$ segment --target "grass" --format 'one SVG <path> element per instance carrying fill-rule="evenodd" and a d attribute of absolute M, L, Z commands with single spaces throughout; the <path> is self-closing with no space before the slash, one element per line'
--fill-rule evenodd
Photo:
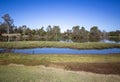
<path fill-rule="evenodd" d="M 22 64 L 26 66 L 34 66 L 39 65 L 50 66 L 55 67 L 64 68 L 68 70 L 81 71 L 81 70 L 83 71 L 87 71 L 96 73 L 107 74 L 119 74 L 120 76 L 120 56 L 119 54 L 115 55 L 116 54 L 106 55 L 64 55 L 66 54 L 62 55 L 31 55 L 23 54 L 25 55 L 21 54 L 9 53 L 3 53 L 5 54 L 0 54 L 0 65 L 8 65 L 12 63 L 15 64 Z"/>
<path fill-rule="evenodd" d="M 63 48 L 67 48 L 82 49 L 97 49 L 112 48 L 120 48 L 120 44 L 107 43 L 99 42 L 89 42 L 81 43 L 77 43 L 73 42 L 75 43 L 62 42 L 58 42 L 44 41 L 18 41 L 14 42 L 0 42 L 0 48 L 9 48 L 7 49 L 14 48 L 29 48 L 44 47 L 54 47 Z"/>
<path fill-rule="evenodd" d="M 116 62 L 120 62 L 120 57 L 119 53 L 118 55 L 111 55 L 113 54 L 109 55 L 64 55 L 66 54 L 62 55 L 28 55 L 26 54 L 22 55 L 24 54 L 10 53 L 3 53 L 5 54 L 0 54 L 0 62 L 1 60 L 0 64 L 5 64 L 14 63 L 21 64 L 30 65 L 28 64 L 33 65 L 38 65 L 42 63 L 40 62 L 44 63 L 42 62 L 53 63 L 71 62 L 86 63 L 95 63 L 93 62 L 101 63 Z"/>
<path fill-rule="evenodd" d="M 116 75 L 104 75 L 91 73 L 83 72 L 78 72 L 68 71 L 61 69 L 48 67 L 40 66 L 0 66 L 0 82 L 120 82 L 120 76 Z"/>
<path fill-rule="evenodd" d="M 7 53 L 3 53 L 5 54 L 0 54 L 0 82 L 120 82 L 120 56 L 119 54 L 115 55 L 116 54 L 106 55 L 31 55 L 25 54 Z M 43 65 L 47 66 L 48 67 L 40 66 Z M 59 69 L 61 68 L 66 68 L 64 69 Z M 93 72 L 94 73 L 89 73 L 89 72 Z M 68 71 L 71 70 L 73 71 Z M 75 72 L 78 71 L 80 72 Z M 86 71 L 88 72 L 83 72 Z M 99 74 L 96 74 L 97 73 Z"/>

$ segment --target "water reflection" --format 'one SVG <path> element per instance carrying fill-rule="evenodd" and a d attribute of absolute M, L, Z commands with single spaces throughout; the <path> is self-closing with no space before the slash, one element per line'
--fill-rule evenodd
<path fill-rule="evenodd" d="M 100 42 L 111 43 L 115 43 L 120 44 L 120 41 L 117 42 L 113 40 L 109 40 L 105 39 L 100 41 Z"/>
<path fill-rule="evenodd" d="M 120 43 L 120 38 L 112 37 L 108 38 L 109 41 L 114 41 L 112 42 Z"/>
<path fill-rule="evenodd" d="M 1 53 L 8 53 L 13 51 L 10 49 L 2 49 L 1 47 L 0 52 Z"/>
<path fill-rule="evenodd" d="M 83 40 L 81 39 L 82 40 L 69 39 L 61 39 L 60 42 L 100 42 L 111 43 L 115 43 L 120 44 L 120 40 L 116 40 L 118 41 L 111 39 L 113 40 L 109 39 L 104 39 L 96 41 Z"/>

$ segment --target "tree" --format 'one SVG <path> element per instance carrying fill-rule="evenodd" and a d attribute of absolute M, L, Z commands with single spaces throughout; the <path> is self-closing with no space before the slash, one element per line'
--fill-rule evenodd
<path fill-rule="evenodd" d="M 120 36 L 120 30 L 115 30 L 117 31 L 113 31 L 109 32 L 109 36 Z"/>
<path fill-rule="evenodd" d="M 22 25 L 22 34 L 25 35 L 26 34 L 27 26 L 26 25 Z"/>
<path fill-rule="evenodd" d="M 80 26 L 73 26 L 72 30 L 73 32 L 72 36 L 73 34 L 73 39 L 79 39 L 79 32 L 80 34 L 79 30 Z"/>
<path fill-rule="evenodd" d="M 55 34 L 54 38 L 56 39 L 57 42 L 58 38 L 60 38 L 60 27 L 58 26 L 53 26 L 53 30 L 52 28 L 53 32 L 54 36 Z"/>
<path fill-rule="evenodd" d="M 4 23 L 1 23 L 0 26 L 0 33 L 3 34 L 1 33 L 6 33 L 7 32 L 6 28 L 7 29 Z"/>
<path fill-rule="evenodd" d="M 31 35 L 32 34 L 32 30 L 29 28 L 27 28 L 26 31 L 26 35 Z"/>
<path fill-rule="evenodd" d="M 12 29 L 13 19 L 10 19 L 12 18 L 8 15 L 10 14 L 4 14 L 6 15 L 2 16 L 3 20 L 4 20 L 5 24 L 7 27 L 7 34 L 9 35 L 10 31 L 14 29 Z M 8 42 L 9 40 L 9 36 L 8 37 Z"/>
<path fill-rule="evenodd" d="M 66 35 L 65 35 L 67 39 L 70 39 L 71 37 L 72 30 L 67 29 Z"/>
<path fill-rule="evenodd" d="M 90 32 L 89 37 L 90 41 L 99 41 L 101 38 L 101 32 L 98 28 L 97 26 L 93 26 L 90 30 Z"/>
<path fill-rule="evenodd" d="M 47 32 L 51 32 L 52 30 L 52 29 L 51 25 L 48 25 L 48 27 L 46 29 Z"/>
<path fill-rule="evenodd" d="M 33 29 L 31 34 L 34 35 L 36 35 L 36 31 L 37 30 Z"/>
<path fill-rule="evenodd" d="M 108 39 L 108 34 L 104 29 L 102 32 L 102 37 L 103 41 L 104 39 Z"/>
<path fill-rule="evenodd" d="M 10 30 L 12 30 L 13 19 L 10 19 L 12 18 L 8 15 L 10 14 L 4 14 L 6 15 L 2 16 L 3 20 L 4 20 L 5 24 L 7 27 L 7 32 L 9 35 Z"/>
<path fill-rule="evenodd" d="M 108 39 L 112 41 L 119 42 L 120 40 L 120 30 L 115 30 L 117 31 L 112 31 L 108 32 Z"/>
<path fill-rule="evenodd" d="M 53 38 L 53 34 L 51 25 L 47 25 L 49 26 L 46 28 L 47 40 L 52 40 Z"/>
<path fill-rule="evenodd" d="M 44 27 L 42 27 L 38 30 L 38 34 L 41 36 L 43 36 L 47 33 L 44 31 Z"/>
<path fill-rule="evenodd" d="M 88 31 L 84 29 L 86 28 L 82 27 L 81 27 L 80 31 L 80 35 L 78 36 L 80 36 L 80 40 L 81 42 L 85 42 L 88 41 Z"/>

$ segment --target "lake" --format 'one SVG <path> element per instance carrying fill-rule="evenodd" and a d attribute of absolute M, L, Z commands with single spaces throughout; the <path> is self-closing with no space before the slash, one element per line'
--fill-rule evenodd
<path fill-rule="evenodd" d="M 104 49 L 99 49 L 101 50 L 96 49 L 84 50 L 73 49 L 67 48 L 33 48 L 29 49 L 8 49 L 10 50 L 6 49 L 0 49 L 0 51 L 1 53 L 6 52 L 20 53 L 23 54 L 115 54 L 113 53 L 117 54 L 115 53 L 120 53 L 120 48 L 116 48 Z"/>
<path fill-rule="evenodd" d="M 95 41 L 96 42 L 100 42 L 111 43 L 115 43 L 120 44 L 120 40 L 117 40 L 117 41 L 113 39 L 112 40 L 110 39 L 101 39 L 103 40 Z M 62 40 L 61 38 L 60 42 L 77 42 L 76 40 L 66 39 Z M 88 40 L 88 41 L 77 41 L 79 42 L 92 42 Z"/>

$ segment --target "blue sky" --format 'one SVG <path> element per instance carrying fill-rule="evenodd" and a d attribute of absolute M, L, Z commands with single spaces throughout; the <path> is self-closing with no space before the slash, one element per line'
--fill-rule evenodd
<path fill-rule="evenodd" d="M 61 29 L 62 33 L 63 32 L 67 29 L 72 29 L 73 26 L 80 25 L 81 27 L 84 26 L 88 31 L 93 26 L 97 26 L 100 28 L 98 29 L 109 31 L 120 30 L 120 0 L 0 0 L 0 17 L 7 13 L 14 19 L 14 24 L 17 26 L 26 25 L 32 29 L 42 28 L 40 27 L 44 26 L 45 28 L 49 25 L 59 25 Z M 1 17 L 0 20 L 1 21 L 3 21 Z"/>

